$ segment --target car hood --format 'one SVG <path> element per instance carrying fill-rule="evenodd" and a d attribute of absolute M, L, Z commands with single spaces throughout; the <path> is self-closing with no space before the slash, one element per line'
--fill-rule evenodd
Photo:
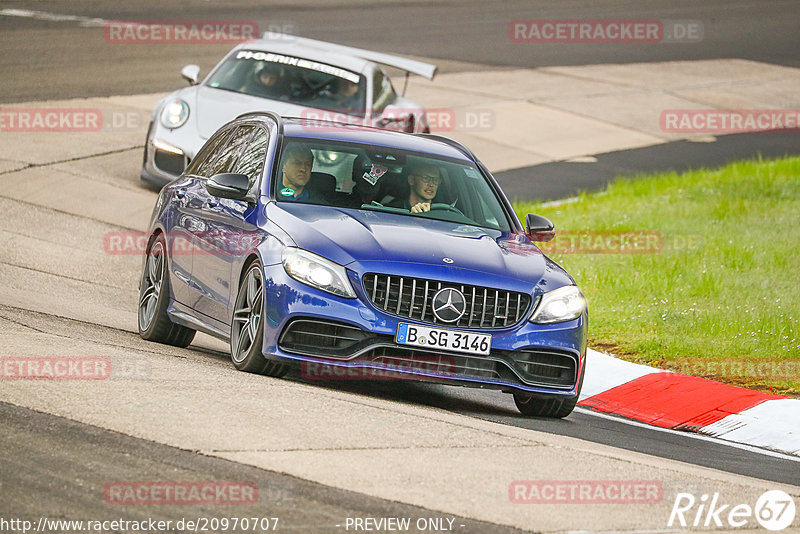
<path fill-rule="evenodd" d="M 308 108 L 276 100 L 272 100 L 205 86 L 193 86 L 193 93 L 185 95 L 191 111 L 195 114 L 198 133 L 203 139 L 207 139 L 223 125 L 242 114 L 257 111 L 272 111 L 284 116 L 299 116 Z"/>
<path fill-rule="evenodd" d="M 452 274 L 459 270 L 466 279 L 471 277 L 466 271 L 481 273 L 481 280 L 504 278 L 520 281 L 526 286 L 539 284 L 545 290 L 573 283 L 568 274 L 548 258 L 523 235 L 480 228 L 475 226 L 368 210 L 344 209 L 303 204 L 273 203 L 268 206 L 268 217 L 290 235 L 298 247 L 308 250 L 358 271 L 364 272 L 379 262 L 405 263 L 404 274 L 412 275 L 410 264 L 439 268 Z M 431 267 L 424 267 L 424 272 L 431 272 Z M 546 273 L 548 280 L 542 283 Z"/>

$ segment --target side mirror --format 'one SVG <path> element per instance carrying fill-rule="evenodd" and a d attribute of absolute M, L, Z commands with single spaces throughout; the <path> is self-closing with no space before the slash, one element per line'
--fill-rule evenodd
<path fill-rule="evenodd" d="M 538 242 L 547 242 L 552 240 L 555 236 L 555 232 L 553 223 L 545 217 L 533 214 L 527 214 L 525 218 L 525 232 L 531 241 Z"/>
<path fill-rule="evenodd" d="M 196 85 L 199 79 L 200 67 L 197 65 L 191 64 L 183 67 L 181 71 L 181 76 L 188 81 L 190 85 Z"/>
<path fill-rule="evenodd" d="M 249 177 L 247 175 L 235 173 L 223 173 L 212 176 L 206 183 L 206 189 L 212 195 L 218 197 L 236 200 L 247 200 L 247 196 L 250 185 Z"/>

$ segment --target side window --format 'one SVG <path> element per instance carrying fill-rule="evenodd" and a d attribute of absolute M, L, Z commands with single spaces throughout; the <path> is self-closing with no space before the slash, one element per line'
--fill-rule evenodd
<path fill-rule="evenodd" d="M 213 137 L 210 141 L 206 143 L 191 163 L 186 173 L 207 178 L 209 177 L 208 172 L 216 158 L 219 148 L 224 145 L 226 139 L 230 136 L 231 130 L 229 129 Z"/>
<path fill-rule="evenodd" d="M 242 153 L 238 161 L 235 172 L 247 175 L 250 179 L 250 192 L 256 187 L 264 167 L 269 137 L 267 131 L 262 128 L 256 128 L 247 146 Z"/>
<path fill-rule="evenodd" d="M 374 74 L 373 79 L 373 112 L 380 112 L 388 105 L 394 102 L 395 98 L 395 93 L 390 81 L 380 69 L 377 69 Z"/>
<path fill-rule="evenodd" d="M 256 127 L 249 125 L 237 127 L 218 151 L 218 156 L 209 170 L 207 177 L 222 173 L 233 172 L 240 152 L 246 145 L 247 140 L 253 132 Z"/>

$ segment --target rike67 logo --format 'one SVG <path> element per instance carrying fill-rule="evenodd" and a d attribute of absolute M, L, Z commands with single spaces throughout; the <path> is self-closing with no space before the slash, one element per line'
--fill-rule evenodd
<path fill-rule="evenodd" d="M 796 511 L 795 502 L 791 496 L 780 490 L 771 490 L 762 494 L 753 506 L 746 504 L 733 505 L 722 501 L 718 492 L 712 495 L 704 494 L 698 499 L 692 493 L 677 493 L 669 518 L 667 526 L 696 527 L 754 528 L 753 519 L 762 527 L 771 531 L 780 531 L 790 526 L 794 520 Z"/>

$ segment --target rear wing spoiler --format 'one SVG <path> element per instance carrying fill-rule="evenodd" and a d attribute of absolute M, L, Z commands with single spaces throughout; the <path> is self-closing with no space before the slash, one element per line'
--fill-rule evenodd
<path fill-rule="evenodd" d="M 422 76 L 430 80 L 434 79 L 438 66 L 414 60 L 388 54 L 317 40 L 299 37 L 282 33 L 266 32 L 262 35 L 262 39 L 273 41 L 283 41 L 337 53 L 342 53 L 396 68 L 404 71 Z"/>

